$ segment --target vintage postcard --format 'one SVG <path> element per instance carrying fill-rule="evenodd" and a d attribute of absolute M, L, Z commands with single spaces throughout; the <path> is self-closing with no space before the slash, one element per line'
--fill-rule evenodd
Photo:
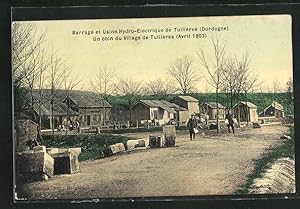
<path fill-rule="evenodd" d="M 290 15 L 251 15 L 247 16 L 228 16 L 104 19 L 17 21 L 12 21 L 12 60 L 14 99 L 15 199 L 25 201 L 62 199 L 67 200 L 112 198 L 175 197 L 218 195 L 295 193 L 294 101 L 293 84 L 292 19 Z"/>

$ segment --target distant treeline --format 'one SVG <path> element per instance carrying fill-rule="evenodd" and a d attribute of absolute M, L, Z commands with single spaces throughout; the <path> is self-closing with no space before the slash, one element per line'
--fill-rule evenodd
<path fill-rule="evenodd" d="M 289 97 L 289 93 L 248 93 L 246 96 L 243 94 L 233 97 L 232 102 L 233 105 L 240 101 L 245 101 L 250 102 L 254 104 L 258 107 L 258 113 L 262 111 L 267 107 L 272 104 L 272 101 L 276 101 L 283 105 L 286 114 L 294 114 L 294 108 L 293 103 Z M 199 100 L 200 104 L 204 102 L 216 102 L 216 93 L 193 93 L 189 95 Z M 119 106 L 127 107 L 126 98 L 125 96 L 110 96 L 107 101 L 113 106 Z M 219 93 L 219 103 L 227 107 L 231 106 L 230 93 Z M 136 97 L 135 100 L 137 101 L 141 99 L 161 99 L 169 101 L 177 95 L 173 94 L 174 95 L 168 95 L 158 98 L 156 96 L 142 95 Z"/>

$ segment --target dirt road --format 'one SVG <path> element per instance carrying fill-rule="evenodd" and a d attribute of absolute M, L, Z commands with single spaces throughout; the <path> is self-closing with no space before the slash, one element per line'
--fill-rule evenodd
<path fill-rule="evenodd" d="M 187 132 L 183 131 L 179 132 L 177 136 L 176 147 L 170 148 L 161 148 L 140 150 L 103 159 L 91 161 L 81 162 L 81 172 L 73 175 L 64 175 L 56 176 L 46 181 L 35 182 L 24 185 L 24 193 L 19 194 L 19 197 L 25 197 L 31 199 L 58 199 L 124 197 L 170 196 L 195 195 L 211 195 L 232 194 L 238 186 L 244 183 L 247 175 L 253 170 L 253 160 L 258 158 L 265 150 L 280 141 L 279 137 L 287 131 L 287 127 L 281 126 L 266 126 L 259 129 L 238 129 L 235 135 L 224 133 L 217 135 L 214 134 L 198 135 L 196 141 L 189 141 Z M 145 134 L 127 134 L 137 138 L 145 136 Z"/>

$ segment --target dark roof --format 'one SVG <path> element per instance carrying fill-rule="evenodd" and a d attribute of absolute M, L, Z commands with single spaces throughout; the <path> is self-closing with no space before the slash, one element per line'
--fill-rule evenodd
<path fill-rule="evenodd" d="M 74 111 L 70 108 L 68 109 L 67 105 L 65 103 L 57 102 L 53 105 L 53 114 L 53 115 L 58 116 L 66 116 L 68 115 L 68 111 L 70 116 L 74 116 L 79 115 L 79 113 L 75 111 Z M 51 112 L 50 103 L 50 102 L 45 103 L 45 101 L 41 106 L 41 111 L 42 115 L 48 115 L 48 116 L 52 114 Z M 37 104 L 34 104 L 34 109 L 38 114 L 39 108 Z"/>
<path fill-rule="evenodd" d="M 73 90 L 69 92 L 69 96 L 71 100 L 73 100 L 78 107 L 111 107 L 111 105 L 104 99 L 103 99 L 96 93 L 88 91 Z M 65 90 L 56 90 L 55 93 L 55 101 L 62 102 L 66 99 L 67 93 Z M 46 97 L 50 97 L 51 93 L 50 89 L 45 89 L 41 91 L 43 91 L 43 95 Z M 38 91 L 34 89 L 34 97 L 38 98 Z"/>
<path fill-rule="evenodd" d="M 199 101 L 195 98 L 191 96 L 177 96 L 177 97 L 182 99 L 183 100 L 190 102 L 197 102 Z"/>
<path fill-rule="evenodd" d="M 75 104 L 79 107 L 92 107 L 111 107 L 111 105 L 106 101 L 101 99 L 96 93 L 87 91 L 83 91 L 73 90 L 74 91 L 70 91 L 70 95 L 69 96 L 71 100 L 75 102 Z M 65 104 L 64 102 L 66 98 L 67 92 L 64 90 L 57 90 L 55 91 L 54 102 L 54 115 L 59 116 L 63 116 L 67 115 L 68 109 L 66 102 Z M 51 115 L 51 108 L 50 99 L 43 99 L 43 101 L 41 107 L 42 114 L 47 115 Z M 51 92 L 49 89 L 44 89 L 42 90 L 43 98 L 50 98 Z M 35 90 L 33 92 L 33 97 L 35 101 L 37 101 L 39 97 L 38 92 L 39 91 Z M 69 115 L 79 115 L 79 113 L 69 108 Z M 38 106 L 36 102 L 34 104 L 34 109 L 37 113 L 38 111 Z M 29 104 L 30 98 L 30 94 L 26 95 L 27 104 Z"/>
<path fill-rule="evenodd" d="M 277 110 L 281 111 L 285 111 L 284 110 L 283 106 L 279 103 L 275 101 L 273 101 L 272 104 L 267 107 L 262 111 L 258 114 L 263 115 L 268 109 L 272 107 Z"/>
<path fill-rule="evenodd" d="M 225 105 L 224 107 L 222 104 L 214 102 L 205 102 L 200 105 L 204 105 L 205 104 L 214 109 L 217 109 L 217 105 L 220 109 L 225 109 Z"/>
<path fill-rule="evenodd" d="M 257 108 L 257 106 L 250 102 L 241 101 L 239 102 L 232 107 L 234 107 L 239 106 L 237 105 L 242 104 L 251 108 Z"/>
<path fill-rule="evenodd" d="M 96 93 L 87 91 L 71 91 L 70 94 L 70 99 L 73 100 L 78 107 L 112 107 L 104 98 L 100 96 Z"/>
<path fill-rule="evenodd" d="M 186 109 L 179 106 L 173 103 L 167 102 L 169 101 L 161 100 L 140 100 L 136 105 L 141 103 L 149 107 L 158 107 L 163 109 L 169 112 L 174 113 L 175 113 L 175 110 L 181 111 L 185 111 Z"/>
<path fill-rule="evenodd" d="M 189 110 L 185 108 L 178 105 L 174 103 L 171 103 L 173 108 L 177 111 L 187 111 Z"/>

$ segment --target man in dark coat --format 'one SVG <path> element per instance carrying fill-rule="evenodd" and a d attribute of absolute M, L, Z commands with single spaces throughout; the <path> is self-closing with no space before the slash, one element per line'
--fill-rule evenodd
<path fill-rule="evenodd" d="M 228 111 L 225 118 L 226 119 L 228 120 L 228 126 L 227 124 L 228 128 L 228 132 L 231 133 L 230 128 L 232 128 L 233 134 L 235 133 L 234 130 L 234 123 L 233 118 L 230 112 L 231 111 Z"/>
<path fill-rule="evenodd" d="M 187 127 L 189 131 L 190 137 L 191 142 L 193 140 L 195 140 L 195 130 L 193 129 L 197 128 L 198 124 L 197 126 L 197 121 L 194 113 L 193 115 L 192 113 L 191 117 L 187 123 Z"/>

